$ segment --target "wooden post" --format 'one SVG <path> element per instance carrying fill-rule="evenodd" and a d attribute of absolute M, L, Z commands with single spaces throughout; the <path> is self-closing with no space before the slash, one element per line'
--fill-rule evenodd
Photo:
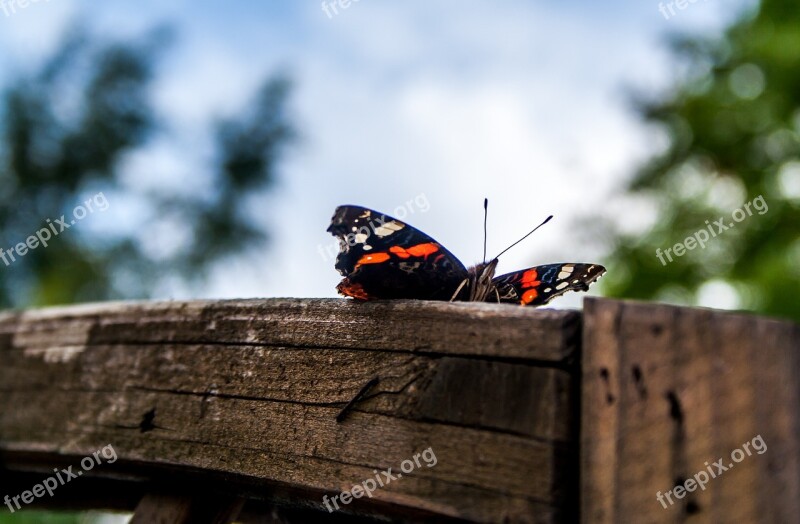
<path fill-rule="evenodd" d="M 585 300 L 584 323 L 581 467 L 582 522 L 589 523 L 638 522 L 739 522 L 756 523 L 797 522 L 800 509 L 800 330 L 796 324 L 745 315 L 644 303 L 589 299 Z M 695 489 L 675 492 L 676 484 Z M 697 483 L 709 477 L 702 490 Z"/>

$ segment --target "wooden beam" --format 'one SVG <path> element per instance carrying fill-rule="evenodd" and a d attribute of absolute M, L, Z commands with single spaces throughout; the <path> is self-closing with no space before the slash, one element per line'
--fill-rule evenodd
<path fill-rule="evenodd" d="M 343 300 L 273 300 L 98 304 L 0 315 L 0 458 L 8 471 L 52 471 L 52 456 L 79 469 L 81 459 L 110 444 L 119 460 L 96 465 L 90 475 L 141 482 L 200 475 L 209 489 L 236 486 L 236 493 L 273 503 L 302 503 L 323 512 L 322 496 L 330 498 L 391 468 L 396 480 L 340 508 L 348 513 L 376 516 L 555 522 L 574 515 L 577 462 L 577 387 L 580 317 L 576 312 L 538 310 L 490 304 L 455 304 L 406 301 L 359 304 Z M 374 377 L 379 379 L 341 424 L 334 420 L 342 407 Z M 419 464 L 399 477 L 401 466 L 416 457 Z"/>

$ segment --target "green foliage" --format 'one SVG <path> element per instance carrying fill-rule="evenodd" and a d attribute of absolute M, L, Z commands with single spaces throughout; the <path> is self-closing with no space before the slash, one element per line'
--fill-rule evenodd
<path fill-rule="evenodd" d="M 0 524 L 88 524 L 94 521 L 91 518 L 79 513 L 61 512 L 50 512 L 31 510 L 24 510 L 12 514 L 6 510 L 5 514 L 0 514 Z"/>
<path fill-rule="evenodd" d="M 764 0 L 759 9 L 744 16 L 717 41 L 689 36 L 675 37 L 671 44 L 686 68 L 674 91 L 664 99 L 638 101 L 638 106 L 645 119 L 665 131 L 669 141 L 665 151 L 640 169 L 628 188 L 634 196 L 648 198 L 658 211 L 655 226 L 643 236 L 617 234 L 605 290 L 612 296 L 661 300 L 690 304 L 696 303 L 698 290 L 712 280 L 731 285 L 739 296 L 741 309 L 800 319 L 800 227 L 800 74 L 800 5 L 786 0 Z M 698 247 L 664 265 L 656 256 L 656 250 L 670 248 L 723 216 L 727 225 L 736 209 L 761 195 L 769 206 L 765 214 L 754 213 L 710 241 L 704 249 Z"/>
<path fill-rule="evenodd" d="M 0 515 L 0 524 L 83 524 L 87 522 L 86 520 L 81 518 L 80 514 L 70 513 L 61 513 L 37 511 L 30 511 L 26 510 L 12 514 L 6 509 L 5 513 Z"/>
<path fill-rule="evenodd" d="M 38 70 L 15 81 L 5 89 L 0 102 L 0 247 L 8 251 L 47 225 L 46 220 L 71 215 L 76 206 L 101 191 L 111 206 L 119 205 L 137 212 L 121 224 L 103 224 L 102 233 L 82 225 L 57 235 L 45 249 L 40 246 L 7 265 L 0 261 L 0 307 L 22 307 L 89 300 L 153 296 L 161 278 L 192 284 L 203 278 L 210 267 L 224 257 L 263 247 L 267 234 L 245 213 L 247 199 L 266 190 L 275 177 L 278 162 L 294 135 L 284 108 L 290 87 L 284 77 L 269 78 L 240 116 L 216 123 L 213 131 L 214 143 L 207 172 L 195 173 L 192 181 L 179 188 L 175 183 L 143 188 L 124 178 L 120 166 L 134 152 L 150 145 L 167 128 L 151 106 L 151 85 L 157 73 L 156 59 L 170 43 L 170 31 L 161 29 L 133 43 L 99 42 L 77 31 L 67 37 L 59 51 Z M 148 242 L 170 243 L 169 249 L 147 249 Z M 108 214 L 93 220 L 109 220 Z"/>
<path fill-rule="evenodd" d="M 108 522 L 107 517 L 111 515 L 118 516 L 123 514 L 114 514 L 97 511 L 74 512 L 66 511 L 60 511 L 56 512 L 24 509 L 11 514 L 6 507 L 2 507 L 5 511 L 0 513 L 0 524 L 92 524 L 102 522 Z"/>

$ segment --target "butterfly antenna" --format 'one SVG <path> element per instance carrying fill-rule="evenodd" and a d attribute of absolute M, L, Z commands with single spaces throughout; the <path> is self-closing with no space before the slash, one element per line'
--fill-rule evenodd
<path fill-rule="evenodd" d="M 486 263 L 487 239 L 487 230 L 488 208 L 488 198 L 484 198 L 484 242 L 483 259 L 483 263 Z"/>
<path fill-rule="evenodd" d="M 533 229 L 528 233 L 521 238 L 505 249 L 494 258 L 497 258 L 522 241 L 553 218 L 553 215 L 550 215 L 540 224 Z"/>

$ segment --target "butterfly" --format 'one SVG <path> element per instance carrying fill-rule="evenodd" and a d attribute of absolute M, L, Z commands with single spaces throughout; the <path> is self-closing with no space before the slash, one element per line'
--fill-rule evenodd
<path fill-rule="evenodd" d="M 338 238 L 340 245 L 335 267 L 343 277 L 336 289 L 340 294 L 359 300 L 388 299 L 408 299 L 515 303 L 527 306 L 540 306 L 569 291 L 587 291 L 590 285 L 607 270 L 599 264 L 575 263 L 557 263 L 538 266 L 494 277 L 499 257 L 517 242 L 489 261 L 468 268 L 440 243 L 421 231 L 391 216 L 361 206 L 345 205 L 337 207 L 327 231 Z"/>

